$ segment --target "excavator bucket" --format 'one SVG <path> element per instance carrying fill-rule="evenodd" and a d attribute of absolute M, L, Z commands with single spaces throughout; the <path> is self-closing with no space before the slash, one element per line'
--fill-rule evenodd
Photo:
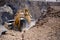
<path fill-rule="evenodd" d="M 26 25 L 24 26 L 26 27 L 21 30 L 28 30 L 34 26 L 36 22 L 36 20 L 32 19 L 31 20 L 30 24 L 27 22 L 25 22 Z"/>

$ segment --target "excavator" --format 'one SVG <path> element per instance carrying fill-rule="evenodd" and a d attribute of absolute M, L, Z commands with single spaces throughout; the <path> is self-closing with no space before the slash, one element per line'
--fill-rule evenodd
<path fill-rule="evenodd" d="M 19 9 L 19 11 L 18 9 L 15 15 L 13 20 L 8 20 L 7 24 L 8 26 L 9 28 L 9 26 L 15 29 L 20 30 L 18 31 L 26 30 L 30 29 L 33 25 L 35 25 L 36 22 L 34 18 L 33 20 L 31 15 L 32 14 L 30 14 L 28 9 L 26 8 L 22 10 Z M 14 27 L 12 27 L 12 26 L 13 26 Z"/>

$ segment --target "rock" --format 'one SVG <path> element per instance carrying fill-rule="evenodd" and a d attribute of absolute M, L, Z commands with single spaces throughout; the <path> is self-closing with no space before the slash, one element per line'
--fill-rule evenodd
<path fill-rule="evenodd" d="M 0 25 L 0 35 L 4 34 L 8 31 L 7 30 L 3 25 Z"/>

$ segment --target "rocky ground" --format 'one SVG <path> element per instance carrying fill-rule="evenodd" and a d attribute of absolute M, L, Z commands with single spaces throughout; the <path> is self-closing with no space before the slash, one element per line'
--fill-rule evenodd
<path fill-rule="evenodd" d="M 13 30 L 8 30 L 8 31 L 4 36 L 3 34 L 0 38 L 0 40 L 60 40 L 60 18 L 58 17 L 48 17 L 44 18 L 43 20 L 41 20 L 38 22 L 37 23 L 34 27 L 29 30 L 22 32 L 17 31 Z"/>

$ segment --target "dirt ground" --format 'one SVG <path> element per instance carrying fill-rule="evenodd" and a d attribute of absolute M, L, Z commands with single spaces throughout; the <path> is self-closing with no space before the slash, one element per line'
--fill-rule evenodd
<path fill-rule="evenodd" d="M 13 30 L 8 30 L 8 31 L 4 36 L 3 34 L 0 38 L 0 40 L 60 40 L 60 18 L 56 17 L 46 17 L 48 18 L 44 18 L 44 19 L 39 21 L 34 27 L 29 30 L 22 32 L 17 31 Z"/>

